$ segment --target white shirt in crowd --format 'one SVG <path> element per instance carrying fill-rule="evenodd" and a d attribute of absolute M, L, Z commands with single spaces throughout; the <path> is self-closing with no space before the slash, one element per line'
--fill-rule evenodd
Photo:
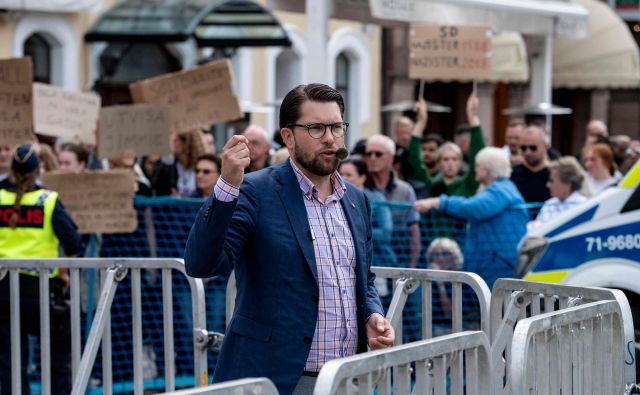
<path fill-rule="evenodd" d="M 562 201 L 556 197 L 551 198 L 546 201 L 542 207 L 538 215 L 534 221 L 529 222 L 528 226 L 528 230 L 534 229 L 547 222 L 561 213 L 587 200 L 587 198 L 578 191 L 574 191 L 568 198 Z"/>
<path fill-rule="evenodd" d="M 587 173 L 585 175 L 585 180 L 588 186 L 592 196 L 596 196 L 606 188 L 615 184 L 619 181 L 621 177 L 621 172 L 620 174 L 617 170 L 613 177 L 601 181 L 597 180 Z"/>

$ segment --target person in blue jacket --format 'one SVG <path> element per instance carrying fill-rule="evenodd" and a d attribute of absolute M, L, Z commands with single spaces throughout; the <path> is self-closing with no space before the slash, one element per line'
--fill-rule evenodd
<path fill-rule="evenodd" d="M 221 175 L 197 216 L 189 236 L 185 252 L 186 273 L 197 278 L 227 275 L 234 269 L 237 282 L 236 306 L 225 336 L 214 374 L 214 382 L 250 377 L 266 377 L 272 380 L 281 394 L 311 394 L 319 371 L 326 362 L 368 350 L 390 347 L 395 339 L 393 329 L 385 318 L 375 285 L 375 276 L 370 269 L 372 248 L 371 212 L 367 198 L 361 190 L 343 181 L 337 171 L 348 125 L 343 119 L 344 103 L 339 92 L 323 83 L 297 86 L 284 97 L 280 111 L 280 131 L 290 155 L 287 162 L 243 175 L 250 161 L 249 143 L 246 136 L 233 135 L 223 149 Z"/>
<path fill-rule="evenodd" d="M 496 279 L 503 277 L 514 277 L 517 260 L 517 245 L 526 232 L 528 216 L 524 207 L 525 201 L 515 185 L 509 178 L 511 169 L 509 161 L 499 148 L 488 147 L 481 150 L 476 157 L 475 172 L 480 188 L 477 194 L 469 198 L 443 195 L 438 198 L 430 198 L 416 201 L 414 207 L 419 211 L 439 210 L 445 214 L 467 220 L 468 224 L 464 252 L 465 270 L 477 273 L 492 287 Z"/>

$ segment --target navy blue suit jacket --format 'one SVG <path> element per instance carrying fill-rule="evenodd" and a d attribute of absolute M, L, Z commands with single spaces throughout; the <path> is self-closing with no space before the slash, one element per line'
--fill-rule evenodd
<path fill-rule="evenodd" d="M 233 202 L 219 202 L 211 195 L 200 210 L 190 233 L 185 253 L 186 272 L 193 277 L 209 277 L 229 274 L 234 268 L 237 281 L 237 296 L 234 314 L 226 333 L 214 375 L 214 382 L 218 382 L 246 377 L 268 377 L 275 383 L 282 395 L 292 392 L 304 369 L 316 326 L 319 296 L 316 264 L 311 232 L 301 189 L 289 161 L 246 175 L 237 200 Z M 371 253 L 371 232 L 369 204 L 364 194 L 353 185 L 349 185 L 341 203 L 351 231 L 356 251 L 356 292 L 358 331 L 357 352 L 366 352 L 365 320 L 374 312 L 384 315 L 374 283 L 375 275 L 370 271 Z"/>

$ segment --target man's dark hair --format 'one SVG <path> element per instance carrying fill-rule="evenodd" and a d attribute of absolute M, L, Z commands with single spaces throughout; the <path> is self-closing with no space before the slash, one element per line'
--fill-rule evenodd
<path fill-rule="evenodd" d="M 336 90 L 328 85 L 316 83 L 306 85 L 299 85 L 293 89 L 286 95 L 281 104 L 280 111 L 280 128 L 284 128 L 291 124 L 295 123 L 299 119 L 301 114 L 300 109 L 303 103 L 307 101 L 322 102 L 337 102 L 342 117 L 344 113 L 344 102 L 340 93 Z"/>
<path fill-rule="evenodd" d="M 222 163 L 221 158 L 217 155 L 209 153 L 206 153 L 199 156 L 196 161 L 196 166 L 199 161 L 204 160 L 211 162 L 216 164 L 218 172 L 221 172 L 222 168 Z"/>
<path fill-rule="evenodd" d="M 471 126 L 467 124 L 459 124 L 455 131 L 455 136 L 457 136 L 468 133 L 471 133 Z"/>
<path fill-rule="evenodd" d="M 434 133 L 432 133 L 425 135 L 422 139 L 422 143 L 435 142 L 438 148 L 439 147 L 445 142 L 443 138 L 439 135 Z"/>
<path fill-rule="evenodd" d="M 357 172 L 359 176 L 366 175 L 367 175 L 367 169 L 366 165 L 363 160 L 357 157 L 351 156 L 346 159 L 342 161 L 340 165 L 345 164 L 351 164 L 355 167 Z"/>

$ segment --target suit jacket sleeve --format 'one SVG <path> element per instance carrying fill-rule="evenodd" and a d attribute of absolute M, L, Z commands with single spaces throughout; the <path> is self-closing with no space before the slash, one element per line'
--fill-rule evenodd
<path fill-rule="evenodd" d="M 187 274 L 193 277 L 205 278 L 220 275 L 229 275 L 233 269 L 247 241 L 253 234 L 258 206 L 254 185 L 247 179 L 241 186 L 239 198 L 231 202 L 224 202 L 217 200 L 213 194 L 207 199 L 197 215 L 189 235 L 185 251 L 185 269 Z"/>
<path fill-rule="evenodd" d="M 366 321 L 373 313 L 378 313 L 385 316 L 375 284 L 375 274 L 371 271 L 372 255 L 372 238 L 371 215 L 371 211 L 370 204 L 365 194 L 363 194 L 365 202 L 366 212 L 367 216 L 366 221 L 366 256 L 365 261 L 367 266 L 366 269 L 367 274 L 366 295 L 364 316 Z"/>

